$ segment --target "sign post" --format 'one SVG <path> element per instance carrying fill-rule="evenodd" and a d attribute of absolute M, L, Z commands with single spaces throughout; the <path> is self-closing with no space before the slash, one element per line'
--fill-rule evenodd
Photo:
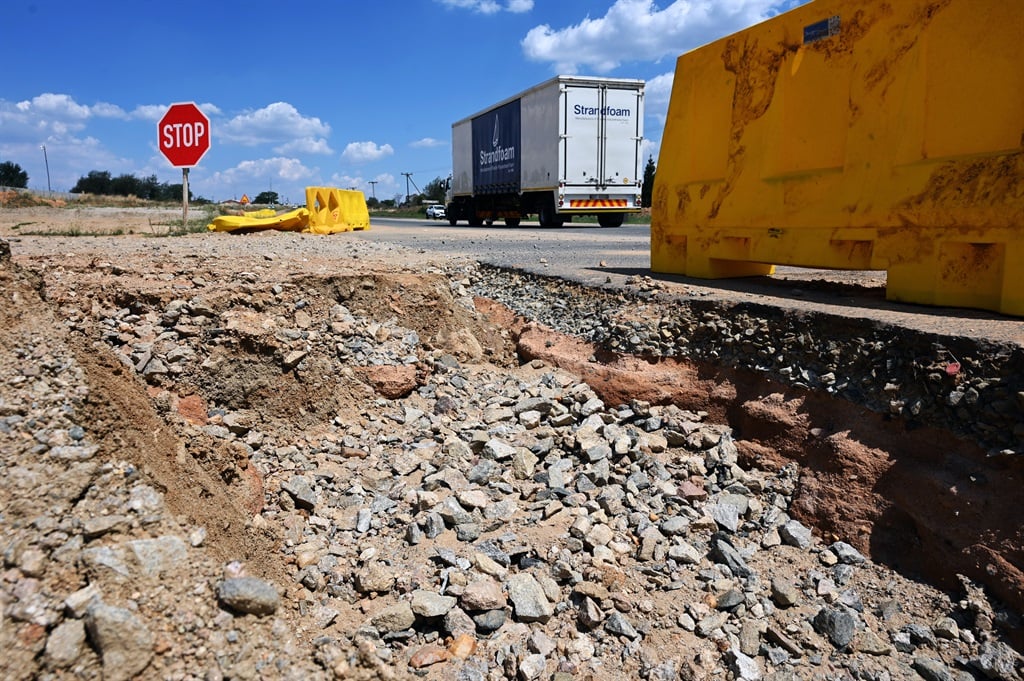
<path fill-rule="evenodd" d="M 210 148 L 210 127 L 209 120 L 193 102 L 172 104 L 158 123 L 158 147 L 173 167 L 182 167 L 183 206 L 183 230 L 187 229 L 188 199 L 189 194 L 188 179 L 190 167 L 195 166 Z"/>

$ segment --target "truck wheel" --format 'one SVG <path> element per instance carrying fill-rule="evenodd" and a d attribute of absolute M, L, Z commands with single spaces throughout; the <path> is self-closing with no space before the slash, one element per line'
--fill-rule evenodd
<path fill-rule="evenodd" d="M 623 223 L 624 219 L 624 213 L 604 213 L 598 215 L 598 221 L 600 226 L 610 228 L 620 227 Z"/>
<path fill-rule="evenodd" d="M 456 226 L 457 222 L 457 218 L 453 216 L 448 218 L 448 223 L 449 221 L 450 226 Z"/>
<path fill-rule="evenodd" d="M 506 227 L 514 228 L 519 227 L 521 222 L 521 218 L 515 217 L 504 217 L 504 223 Z"/>
<path fill-rule="evenodd" d="M 485 219 L 475 214 L 468 219 L 468 224 L 473 227 L 479 227 L 483 225 Z"/>
<path fill-rule="evenodd" d="M 553 206 L 545 205 L 540 208 L 538 219 L 541 227 L 560 227 L 563 225 L 564 221 L 563 217 L 557 214 Z"/>

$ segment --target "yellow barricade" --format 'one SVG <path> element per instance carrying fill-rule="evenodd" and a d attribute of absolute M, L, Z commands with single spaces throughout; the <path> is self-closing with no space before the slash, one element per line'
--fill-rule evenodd
<path fill-rule="evenodd" d="M 206 228 L 210 231 L 249 231 L 270 229 L 308 233 L 324 234 L 369 229 L 369 216 L 364 195 L 360 191 L 320 187 L 306 187 L 307 206 L 280 214 L 272 209 L 252 211 L 239 215 L 228 215 L 215 218 Z"/>
<path fill-rule="evenodd" d="M 369 216 L 364 194 L 357 190 L 345 190 L 323 187 L 306 187 L 307 208 L 310 212 L 310 221 L 307 231 L 322 234 L 369 229 Z"/>
<path fill-rule="evenodd" d="M 770 274 L 774 265 L 887 270 L 887 298 L 927 304 L 975 307 L 1024 316 L 1024 2 L 1001 0 L 900 0 L 817 0 L 678 58 L 652 198 L 651 270 L 707 278 Z"/>
<path fill-rule="evenodd" d="M 309 211 L 304 207 L 278 215 L 273 209 L 267 209 L 249 212 L 243 215 L 229 215 L 216 217 L 206 228 L 210 231 L 236 231 L 243 230 L 248 231 L 270 229 L 286 231 L 303 231 L 309 222 Z"/>

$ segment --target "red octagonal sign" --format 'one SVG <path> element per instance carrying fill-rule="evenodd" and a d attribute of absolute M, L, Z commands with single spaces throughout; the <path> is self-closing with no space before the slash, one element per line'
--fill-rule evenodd
<path fill-rule="evenodd" d="M 210 129 L 209 120 L 193 102 L 172 104 L 158 123 L 158 146 L 169 162 L 176 167 L 184 167 L 195 166 L 210 148 Z"/>

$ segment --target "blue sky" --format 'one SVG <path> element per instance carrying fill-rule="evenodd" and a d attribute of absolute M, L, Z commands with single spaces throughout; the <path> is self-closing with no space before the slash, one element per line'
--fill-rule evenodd
<path fill-rule="evenodd" d="M 407 172 L 417 187 L 450 173 L 450 124 L 560 73 L 647 80 L 645 134 L 648 154 L 657 158 L 676 58 L 682 53 L 798 5 L 805 0 L 353 0 L 285 3 L 260 0 L 233 2 L 182 0 L 6 0 L 0 30 L 0 42 L 8 59 L 0 89 L 0 161 L 13 161 L 29 174 L 29 187 L 46 190 L 45 144 L 52 189 L 65 192 L 92 169 L 180 183 L 182 172 L 169 164 L 157 149 L 157 122 L 172 102 L 194 101 L 211 120 L 212 148 L 190 174 L 192 194 L 219 201 L 274 190 L 282 199 L 300 203 L 306 186 L 355 187 L 381 199 L 405 196 Z"/>

